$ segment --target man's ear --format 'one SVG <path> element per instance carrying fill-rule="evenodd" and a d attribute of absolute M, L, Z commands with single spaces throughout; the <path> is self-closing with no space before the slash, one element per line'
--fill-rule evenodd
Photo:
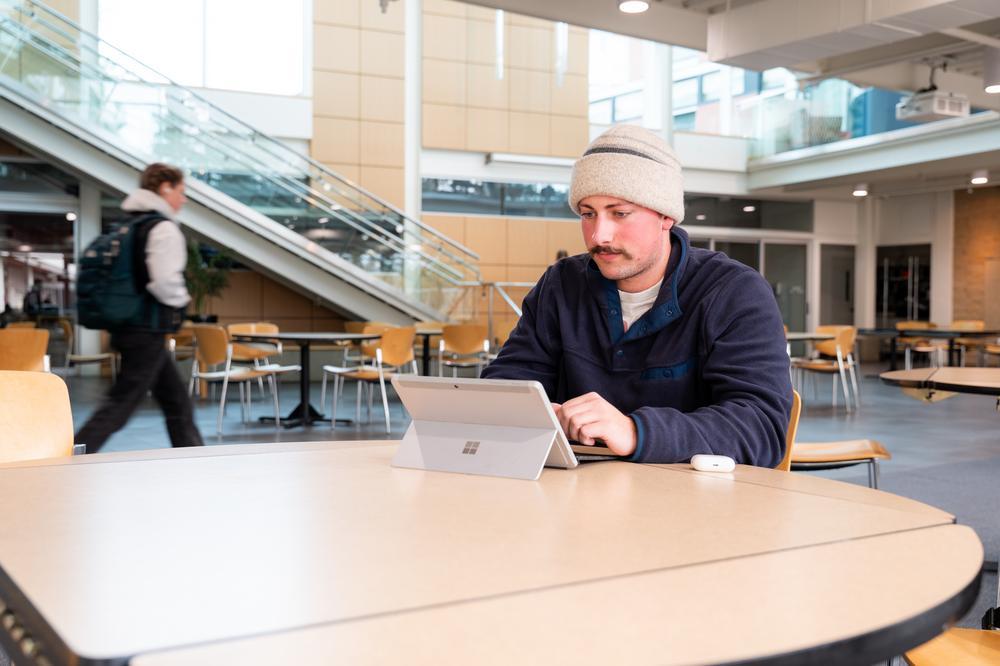
<path fill-rule="evenodd" d="M 674 219 L 668 216 L 665 215 L 661 216 L 662 220 L 662 229 L 665 231 L 669 231 L 676 223 Z"/>

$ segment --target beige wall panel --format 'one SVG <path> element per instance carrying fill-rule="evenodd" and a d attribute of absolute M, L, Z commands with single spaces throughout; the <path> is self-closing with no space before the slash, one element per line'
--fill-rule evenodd
<path fill-rule="evenodd" d="M 524 266 L 544 266 L 551 262 L 552 258 L 548 256 L 546 244 L 539 240 L 545 237 L 545 221 L 538 219 L 530 219 L 509 217 L 507 223 L 507 262 L 510 268 L 509 273 L 515 265 Z"/>
<path fill-rule="evenodd" d="M 357 119 L 360 111 L 359 96 L 361 76 L 355 74 L 336 72 L 314 71 L 314 82 L 313 107 L 315 115 L 333 117 Z"/>
<path fill-rule="evenodd" d="M 506 265 L 507 230 L 507 219 L 481 216 L 468 216 L 465 221 L 465 245 L 480 255 L 480 264 Z"/>
<path fill-rule="evenodd" d="M 355 28 L 318 24 L 314 25 L 314 69 L 322 70 L 355 73 L 360 71 L 360 30 Z"/>
<path fill-rule="evenodd" d="M 222 317 L 232 317 L 244 321 L 256 321 L 260 314 L 261 302 L 261 276 L 251 271 L 243 270 L 230 272 L 228 286 L 221 297 L 212 299 L 212 312 Z"/>
<path fill-rule="evenodd" d="M 465 63 L 425 58 L 423 62 L 423 101 L 428 103 L 464 106 L 466 102 L 467 67 Z"/>
<path fill-rule="evenodd" d="M 493 8 L 474 5 L 467 5 L 468 18 L 472 19 L 476 19 L 484 21 L 494 21 L 497 10 Z"/>
<path fill-rule="evenodd" d="M 353 120 L 314 117 L 314 121 L 312 145 L 312 156 L 319 161 L 354 164 L 359 163 L 360 151 L 360 122 Z"/>
<path fill-rule="evenodd" d="M 396 123 L 370 122 L 362 120 L 361 125 L 361 140 L 360 147 L 361 151 L 360 164 L 366 165 L 403 168 L 404 132 L 404 124 Z"/>
<path fill-rule="evenodd" d="M 273 320 L 273 318 L 290 317 L 308 320 L 311 318 L 311 311 L 312 305 L 310 300 L 280 284 L 269 280 L 261 280 L 261 306 L 260 315 L 263 320 Z"/>
<path fill-rule="evenodd" d="M 382 12 L 378 1 L 362 0 L 360 8 L 361 27 L 367 30 L 374 30 L 403 33 L 405 22 L 405 0 L 400 0 L 393 2 L 389 2 L 386 11 Z"/>
<path fill-rule="evenodd" d="M 516 326 L 518 319 L 512 316 L 500 318 L 495 316 L 493 328 L 494 343 L 502 345 L 508 339 L 510 334 Z"/>
<path fill-rule="evenodd" d="M 404 38 L 402 34 L 366 30 L 361 32 L 361 50 L 360 71 L 365 74 L 387 77 L 404 78 Z"/>
<path fill-rule="evenodd" d="M 422 142 L 424 148 L 434 148 L 464 150 L 466 137 L 466 111 L 464 107 L 438 105 L 424 103 L 422 109 Z"/>
<path fill-rule="evenodd" d="M 553 47 L 554 37 L 553 29 L 550 24 L 548 28 L 539 28 L 510 25 L 508 31 L 507 63 L 510 67 L 515 68 L 549 71 L 553 68 Z"/>
<path fill-rule="evenodd" d="M 508 266 L 507 273 L 509 282 L 529 282 L 536 283 L 548 267 L 549 263 L 544 265 L 526 265 Z M 528 288 L 509 288 L 508 291 L 514 301 L 519 303 L 527 292 Z"/>
<path fill-rule="evenodd" d="M 360 10 L 361 0 L 314 0 L 313 7 L 313 17 L 315 22 L 355 27 L 360 26 Z"/>
<path fill-rule="evenodd" d="M 64 15 L 73 21 L 79 23 L 80 21 L 80 0 L 46 0 L 46 5 L 52 9 Z"/>
<path fill-rule="evenodd" d="M 469 108 L 467 112 L 467 131 L 466 150 L 489 152 L 505 152 L 509 150 L 508 134 L 509 130 L 508 112 L 504 110 Z"/>
<path fill-rule="evenodd" d="M 340 163 L 324 162 L 324 165 L 341 176 L 356 183 L 359 181 L 360 171 L 358 164 L 348 164 Z"/>
<path fill-rule="evenodd" d="M 404 172 L 402 168 L 393 168 L 362 165 L 361 170 L 360 183 L 363 188 L 390 202 L 397 207 L 402 207 L 404 203 Z"/>
<path fill-rule="evenodd" d="M 464 216 L 443 214 L 425 214 L 420 217 L 421 221 L 448 237 L 457 242 L 464 244 L 464 229 L 465 221 Z"/>
<path fill-rule="evenodd" d="M 430 14 L 425 14 L 423 18 L 423 53 L 425 57 L 462 62 L 466 61 L 467 35 L 466 19 Z"/>
<path fill-rule="evenodd" d="M 537 154 L 549 155 L 550 137 L 549 116 L 544 114 L 523 113 L 511 111 L 509 115 L 510 125 L 509 143 L 511 151 L 516 153 Z"/>
<path fill-rule="evenodd" d="M 468 62 L 491 66 L 495 68 L 497 60 L 495 23 L 491 17 L 489 21 L 468 20 L 466 24 L 467 37 L 467 54 L 466 58 Z"/>
<path fill-rule="evenodd" d="M 576 116 L 586 118 L 589 114 L 588 80 L 586 76 L 566 74 L 561 84 L 557 83 L 556 76 L 552 75 L 551 96 L 551 113 L 569 116 Z"/>
<path fill-rule="evenodd" d="M 569 73 L 586 76 L 589 71 L 589 36 L 587 31 L 571 28 L 568 38 L 567 61 L 567 72 Z"/>
<path fill-rule="evenodd" d="M 425 14 L 427 13 L 441 15 L 456 17 L 465 17 L 467 13 L 467 7 L 470 7 L 465 3 L 452 0 L 423 0 L 422 4 L 422 8 Z"/>
<path fill-rule="evenodd" d="M 363 76 L 360 80 L 361 98 L 360 109 L 362 118 L 366 120 L 393 122 L 400 123 L 404 122 L 404 83 L 402 79 L 371 76 Z"/>
<path fill-rule="evenodd" d="M 312 321 L 311 317 L 298 317 L 276 316 L 269 318 L 264 318 L 263 321 L 269 321 L 277 325 L 280 331 L 293 332 L 312 331 Z M 288 349 L 295 346 L 287 343 L 284 346 L 286 350 L 285 358 L 287 363 L 297 363 L 298 355 L 293 352 L 289 352 Z"/>
<path fill-rule="evenodd" d="M 546 239 L 547 255 L 553 262 L 559 249 L 566 250 L 570 256 L 583 253 L 587 250 L 582 234 L 580 223 L 574 220 L 561 221 L 557 220 L 546 220 Z"/>
<path fill-rule="evenodd" d="M 560 116 L 550 116 L 551 130 L 551 137 L 550 151 L 552 155 L 570 157 L 580 157 L 588 144 L 588 136 L 589 126 L 587 118 Z"/>
<path fill-rule="evenodd" d="M 551 95 L 552 75 L 546 72 L 517 69 L 510 69 L 509 98 L 509 108 L 514 111 L 519 111 L 537 113 L 549 113 L 551 109 Z"/>
<path fill-rule="evenodd" d="M 509 71 L 501 80 L 496 77 L 495 67 L 489 65 L 469 64 L 467 68 L 467 94 L 470 106 L 506 110 L 508 106 Z"/>

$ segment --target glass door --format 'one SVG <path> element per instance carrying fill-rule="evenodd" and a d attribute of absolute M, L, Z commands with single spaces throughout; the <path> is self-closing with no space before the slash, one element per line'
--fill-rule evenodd
<path fill-rule="evenodd" d="M 792 244 L 765 242 L 763 249 L 763 275 L 770 284 L 781 313 L 783 321 L 790 331 L 802 331 L 806 329 L 807 304 L 806 300 L 807 248 L 806 244 Z"/>

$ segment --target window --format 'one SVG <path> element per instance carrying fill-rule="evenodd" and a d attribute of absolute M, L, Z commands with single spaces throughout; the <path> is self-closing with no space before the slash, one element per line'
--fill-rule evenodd
<path fill-rule="evenodd" d="M 305 93 L 305 0 L 277 3 L 260 0 L 174 0 L 151 15 L 149 5 L 131 0 L 99 0 L 98 31 L 102 39 L 182 85 L 282 95 L 301 95 Z M 155 19 L 155 30 L 149 23 Z"/>
<path fill-rule="evenodd" d="M 422 208 L 428 212 L 442 212 L 556 218 L 574 218 L 575 214 L 570 209 L 567 202 L 569 187 L 563 184 L 541 183 L 504 183 L 464 179 L 424 178 L 423 183 Z"/>
<path fill-rule="evenodd" d="M 694 106 L 698 104 L 699 86 L 698 78 L 696 77 L 675 82 L 673 86 L 673 104 L 674 108 Z"/>
<path fill-rule="evenodd" d="M 722 88 L 722 74 L 720 70 L 705 74 L 701 78 L 701 102 L 713 102 L 720 99 Z"/>

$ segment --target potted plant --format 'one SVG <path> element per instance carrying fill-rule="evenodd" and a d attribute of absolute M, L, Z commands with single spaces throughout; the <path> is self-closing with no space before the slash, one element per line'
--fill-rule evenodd
<path fill-rule="evenodd" d="M 203 253 L 202 246 L 194 240 L 188 242 L 187 263 L 185 274 L 187 287 L 192 299 L 193 312 L 188 318 L 196 322 L 217 322 L 217 316 L 206 314 L 205 309 L 208 303 L 208 298 L 221 295 L 229 283 L 229 272 L 232 266 L 232 260 L 223 253 L 210 250 Z"/>

